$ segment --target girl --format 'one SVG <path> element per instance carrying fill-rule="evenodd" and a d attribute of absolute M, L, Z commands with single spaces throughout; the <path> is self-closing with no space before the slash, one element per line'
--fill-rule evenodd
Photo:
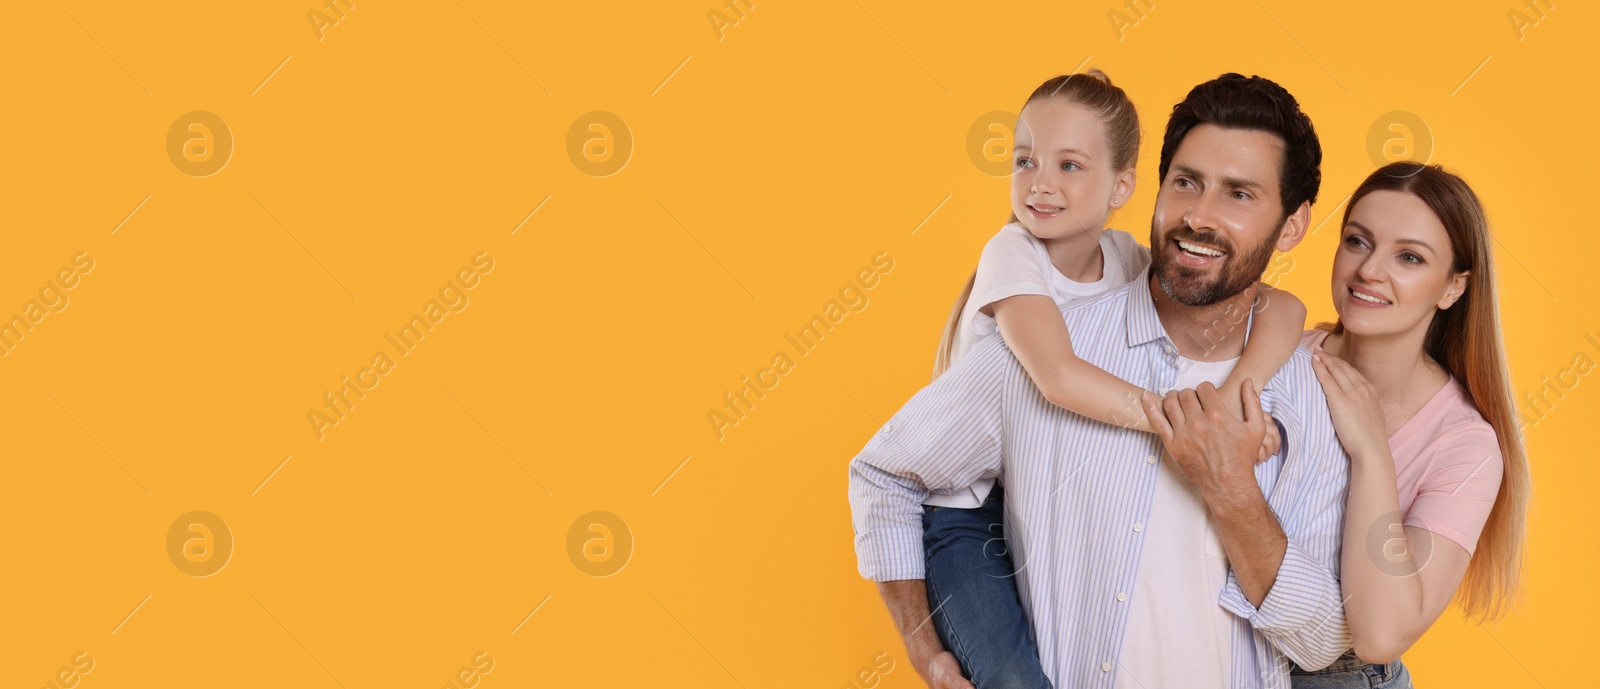
<path fill-rule="evenodd" d="M 1054 404 L 1087 417 L 1144 431 L 1152 430 L 1139 400 L 1142 389 L 1076 357 L 1060 310 L 1068 304 L 1112 291 L 1139 277 L 1150 263 L 1149 252 L 1126 232 L 1105 229 L 1107 214 L 1124 205 L 1133 193 L 1140 132 L 1132 101 L 1098 69 L 1049 79 L 1031 94 L 1020 113 L 1014 142 L 1015 164 L 1011 186 L 1012 219 L 987 244 L 947 323 L 935 365 L 935 378 L 982 337 L 998 331 L 1041 393 Z M 950 494 L 929 496 L 924 508 L 926 584 L 938 636 L 968 677 L 981 687 L 1048 686 L 1012 577 L 1014 570 L 1002 542 L 1003 489 L 989 479 Z M 1268 381 L 1294 350 L 1306 315 L 1303 304 L 1283 291 L 1262 295 L 1244 353 L 1222 393 L 1242 420 L 1239 387 L 1244 379 Z M 1257 459 L 1263 460 L 1277 451 L 1276 427 L 1270 433 Z M 942 653 L 935 663 L 949 663 Z"/>
<path fill-rule="evenodd" d="M 1326 670 L 1292 674 L 1296 689 L 1347 687 L 1410 688 L 1410 674 L 1399 660 L 1456 597 L 1469 617 L 1494 620 L 1514 597 L 1519 577 L 1529 485 L 1528 464 L 1513 415 L 1513 400 L 1499 328 L 1488 225 L 1478 198 L 1461 178 L 1437 166 L 1400 161 L 1376 170 L 1358 187 L 1347 206 L 1331 277 L 1338 321 L 1307 332 L 1304 339 L 1314 352 L 1313 368 L 1325 390 L 1337 433 L 1352 462 L 1340 568 L 1353 649 Z"/>

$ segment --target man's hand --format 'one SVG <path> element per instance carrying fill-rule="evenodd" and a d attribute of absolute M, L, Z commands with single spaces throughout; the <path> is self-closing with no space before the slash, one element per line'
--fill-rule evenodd
<path fill-rule="evenodd" d="M 1253 382 L 1247 379 L 1242 386 L 1244 421 L 1240 421 L 1227 411 L 1212 383 L 1203 383 L 1198 389 L 1172 392 L 1158 403 L 1154 394 L 1146 393 L 1143 400 L 1147 416 L 1185 477 L 1196 487 L 1217 522 L 1218 533 L 1242 593 L 1253 606 L 1261 606 L 1273 586 L 1286 553 L 1287 539 L 1255 481 L 1253 465 L 1265 432 L 1265 420 Z"/>
<path fill-rule="evenodd" d="M 963 677 L 958 661 L 952 653 L 946 650 L 942 650 L 926 662 L 917 662 L 917 658 L 912 661 L 930 689 L 974 689 L 973 685 Z"/>
<path fill-rule="evenodd" d="M 1258 394 L 1249 379 L 1240 387 L 1244 418 L 1242 422 L 1231 414 L 1212 383 L 1204 382 L 1197 388 L 1169 392 L 1157 405 L 1155 394 L 1146 392 L 1142 401 L 1152 426 L 1185 476 L 1199 491 L 1209 504 L 1217 500 L 1234 500 L 1240 490 L 1260 492 L 1251 469 L 1262 447 L 1266 429 Z M 1212 504 L 1214 513 L 1221 506 Z"/>
<path fill-rule="evenodd" d="M 944 648 L 937 634 L 929 607 L 925 579 L 879 582 L 878 587 L 906 647 L 909 661 L 931 689 L 973 689 L 973 685 L 965 679 L 955 656 Z"/>

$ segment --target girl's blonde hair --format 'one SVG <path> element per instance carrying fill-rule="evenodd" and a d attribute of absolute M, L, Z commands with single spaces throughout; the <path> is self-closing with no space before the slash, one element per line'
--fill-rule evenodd
<path fill-rule="evenodd" d="M 1466 290 L 1450 308 L 1435 312 L 1424 343 L 1424 351 L 1462 384 L 1480 415 L 1494 428 L 1502 456 L 1503 474 L 1500 487 L 1456 596 L 1467 616 L 1482 621 L 1494 620 L 1509 609 L 1516 597 L 1523 565 L 1526 514 L 1531 491 L 1528 463 L 1514 411 L 1514 400 L 1500 328 L 1490 233 L 1486 214 L 1477 196 L 1463 179 L 1441 167 L 1402 160 L 1377 169 L 1359 185 L 1345 207 L 1343 222 L 1347 224 L 1352 210 L 1361 198 L 1377 190 L 1407 193 L 1425 202 L 1447 231 L 1454 260 L 1452 274 L 1468 273 Z M 1345 332 L 1342 322 L 1316 326 L 1336 334 Z"/>
<path fill-rule="evenodd" d="M 1025 102 L 1023 107 L 1046 98 L 1061 98 L 1099 113 L 1106 127 L 1108 147 L 1112 154 L 1112 169 L 1117 173 L 1135 166 L 1138 155 L 1141 135 L 1136 108 L 1123 89 L 1112 84 L 1110 78 L 1097 68 L 1087 72 L 1056 76 L 1037 87 Z M 976 275 L 975 268 L 954 304 L 937 349 L 932 378 L 937 379 L 950 365 L 960 319 L 969 299 Z M 1007 223 L 1019 222 L 1017 216 L 1012 212 Z"/>

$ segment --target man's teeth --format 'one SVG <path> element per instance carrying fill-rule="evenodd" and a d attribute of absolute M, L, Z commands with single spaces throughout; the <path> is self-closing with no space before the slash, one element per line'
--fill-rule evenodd
<path fill-rule="evenodd" d="M 1351 292 L 1356 298 L 1373 303 L 1382 304 L 1389 304 L 1390 302 L 1377 298 L 1355 290 L 1351 290 Z"/>
<path fill-rule="evenodd" d="M 1205 256 L 1216 257 L 1224 255 L 1223 252 L 1179 240 L 1178 243 L 1181 249 L 1187 252 Z"/>

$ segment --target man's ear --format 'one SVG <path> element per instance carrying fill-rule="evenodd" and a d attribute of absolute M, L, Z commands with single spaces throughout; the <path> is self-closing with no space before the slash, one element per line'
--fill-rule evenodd
<path fill-rule="evenodd" d="M 1303 202 L 1300 206 L 1285 219 L 1283 227 L 1275 246 L 1277 251 L 1286 253 L 1295 247 L 1305 236 L 1309 224 L 1310 212 L 1310 202 Z"/>
<path fill-rule="evenodd" d="M 1129 168 L 1118 173 L 1114 181 L 1113 194 L 1111 198 L 1111 205 L 1114 209 L 1122 207 L 1131 197 L 1135 190 L 1136 176 L 1134 168 Z"/>
<path fill-rule="evenodd" d="M 1464 271 L 1452 277 L 1444 295 L 1438 303 L 1437 307 L 1442 310 L 1448 309 L 1456 303 L 1464 293 L 1467 287 L 1467 281 L 1470 271 Z"/>

